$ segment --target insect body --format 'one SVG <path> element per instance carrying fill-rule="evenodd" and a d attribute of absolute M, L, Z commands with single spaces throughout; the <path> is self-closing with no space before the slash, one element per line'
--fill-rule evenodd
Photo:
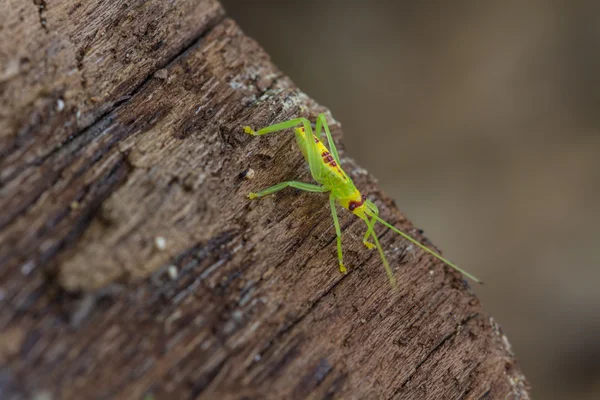
<path fill-rule="evenodd" d="M 342 206 L 366 222 L 367 230 L 363 238 L 363 244 L 370 249 L 376 247 L 380 255 L 390 282 L 395 287 L 395 279 L 374 230 L 375 223 L 379 222 L 419 247 L 476 282 L 481 283 L 477 278 L 456 266 L 451 262 L 398 229 L 379 217 L 379 212 L 375 204 L 362 195 L 348 175 L 342 169 L 338 153 L 334 143 L 324 114 L 320 114 L 317 119 L 314 134 L 309 121 L 305 118 L 298 118 L 272 125 L 255 131 L 249 126 L 243 127 L 246 133 L 256 136 L 292 128 L 296 128 L 294 130 L 298 146 L 308 163 L 312 177 L 319 185 L 295 181 L 286 181 L 265 189 L 257 193 L 249 193 L 248 198 L 253 199 L 271 194 L 287 187 L 291 187 L 310 192 L 329 192 L 330 206 L 337 239 L 337 248 L 340 270 L 343 274 L 348 270 L 344 267 L 341 241 L 341 230 L 336 210 L 336 201 Z M 320 139 L 322 130 L 324 130 L 330 150 L 327 149 Z M 371 237 L 374 243 L 369 242 Z"/>

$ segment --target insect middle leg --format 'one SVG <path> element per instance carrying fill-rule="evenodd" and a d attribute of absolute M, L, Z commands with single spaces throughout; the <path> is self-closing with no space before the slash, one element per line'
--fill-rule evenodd
<path fill-rule="evenodd" d="M 330 195 L 330 206 L 333 220 L 336 233 L 337 244 L 337 248 L 339 264 L 341 273 L 346 274 L 347 270 L 343 263 L 342 247 L 341 238 L 341 230 L 340 225 L 337 214 L 336 209 L 335 199 L 333 195 Z"/>
<path fill-rule="evenodd" d="M 274 193 L 287 187 L 292 187 L 301 190 L 311 192 L 325 192 L 329 190 L 323 186 L 316 185 L 302 182 L 294 181 L 286 181 L 270 187 L 263 190 L 257 193 L 250 192 L 248 196 L 251 200 L 252 199 L 265 196 Z"/>

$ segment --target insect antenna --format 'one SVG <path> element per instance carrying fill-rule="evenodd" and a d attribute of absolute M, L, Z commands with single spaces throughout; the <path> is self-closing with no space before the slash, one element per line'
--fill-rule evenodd
<path fill-rule="evenodd" d="M 435 252 L 426 246 L 425 246 L 407 234 L 401 231 L 378 216 L 370 209 L 366 212 L 368 214 L 388 228 L 400 235 L 404 238 L 422 249 L 448 265 L 467 277 L 480 284 L 484 283 L 473 275 L 467 272 L 454 264 L 450 261 Z M 381 248 L 373 229 L 372 233 L 385 265 L 389 275 L 391 271 L 388 264 L 383 255 Z"/>

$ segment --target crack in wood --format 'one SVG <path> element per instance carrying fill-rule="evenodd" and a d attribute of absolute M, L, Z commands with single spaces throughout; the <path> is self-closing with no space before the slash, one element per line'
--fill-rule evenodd
<path fill-rule="evenodd" d="M 481 400 L 488 399 L 491 392 L 491 388 L 488 388 L 478 400 Z"/>
<path fill-rule="evenodd" d="M 155 72 L 161 69 L 165 69 L 177 62 L 191 50 L 200 45 L 201 41 L 207 37 L 214 29 L 226 20 L 226 15 L 221 14 L 207 23 L 206 29 L 201 32 L 185 47 L 166 61 L 166 62 L 149 71 L 145 78 L 141 81 L 128 93 L 121 96 L 104 109 L 99 115 L 86 126 L 79 130 L 72 133 L 62 142 L 55 147 L 49 152 L 40 158 L 29 161 L 23 164 L 21 168 L 16 170 L 6 178 L 0 181 L 0 188 L 4 186 L 25 169 L 29 167 L 42 165 L 78 138 L 98 125 L 104 123 L 108 126 L 111 122 L 111 115 L 120 107 L 126 104 L 132 98 L 146 87 L 153 79 Z M 78 56 L 78 63 L 83 61 L 83 54 Z"/>
<path fill-rule="evenodd" d="M 36 7 L 38 11 L 38 15 L 40 24 L 43 30 L 47 33 L 49 33 L 49 30 L 47 25 L 47 21 L 44 15 L 46 11 L 47 7 L 47 4 L 45 0 L 33 0 L 33 2 Z"/>

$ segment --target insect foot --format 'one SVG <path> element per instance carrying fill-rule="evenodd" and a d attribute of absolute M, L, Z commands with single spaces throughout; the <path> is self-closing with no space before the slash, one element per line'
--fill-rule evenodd
<path fill-rule="evenodd" d="M 363 241 L 363 243 L 369 250 L 370 248 L 370 250 L 375 248 L 375 245 L 372 243 L 367 241 Z"/>
<path fill-rule="evenodd" d="M 256 136 L 256 132 L 249 126 L 244 126 L 244 132 L 253 136 Z"/>
<path fill-rule="evenodd" d="M 342 264 L 340 264 L 340 272 L 343 274 L 347 274 L 347 268 Z"/>
<path fill-rule="evenodd" d="M 259 197 L 258 194 L 251 192 L 250 192 L 247 197 L 250 199 L 255 199 Z"/>

